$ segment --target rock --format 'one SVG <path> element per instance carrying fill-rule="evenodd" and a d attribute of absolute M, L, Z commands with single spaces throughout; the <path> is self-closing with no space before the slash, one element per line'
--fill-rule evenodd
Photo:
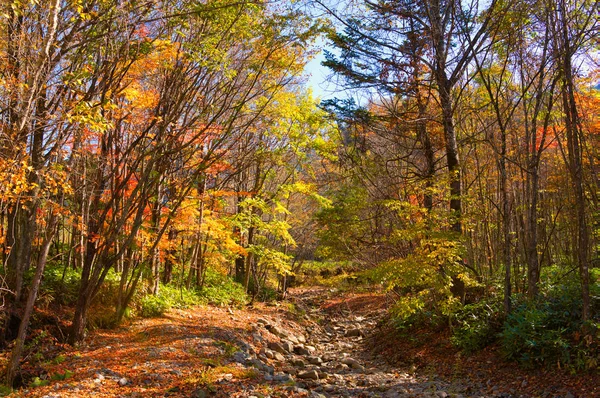
<path fill-rule="evenodd" d="M 288 353 L 287 352 L 281 343 L 277 342 L 271 342 L 267 345 L 269 349 L 282 354 Z"/>
<path fill-rule="evenodd" d="M 262 371 L 271 374 L 273 374 L 274 370 L 272 367 L 267 365 L 259 359 L 257 358 L 256 358 L 249 361 L 253 366 Z"/>
<path fill-rule="evenodd" d="M 352 358 L 348 357 L 342 359 L 341 363 L 347 365 L 352 368 L 355 368 L 362 367 L 358 361 Z"/>
<path fill-rule="evenodd" d="M 297 336 L 296 335 L 298 342 L 303 344 L 306 343 L 306 339 L 304 335 L 301 334 Z"/>
<path fill-rule="evenodd" d="M 118 384 L 121 386 L 125 386 L 129 383 L 128 380 L 128 379 L 123 377 L 118 380 Z"/>
<path fill-rule="evenodd" d="M 358 337 L 363 336 L 363 333 L 361 329 L 357 328 L 352 328 L 354 329 L 350 329 L 346 330 L 345 335 L 347 337 Z"/>
<path fill-rule="evenodd" d="M 238 351 L 233 354 L 232 359 L 233 361 L 238 363 L 243 364 L 247 361 L 249 357 L 247 353 L 240 351 Z"/>
<path fill-rule="evenodd" d="M 269 359 L 273 359 L 274 357 L 274 352 L 264 347 L 261 349 L 259 353 L 265 357 Z"/>
<path fill-rule="evenodd" d="M 264 340 L 264 338 L 258 333 L 254 333 L 253 335 L 252 333 L 253 340 L 258 343 L 262 343 Z"/>
<path fill-rule="evenodd" d="M 344 372 L 348 370 L 349 370 L 349 366 L 345 364 L 341 363 L 340 362 L 335 368 L 336 371 L 340 372 Z"/>
<path fill-rule="evenodd" d="M 315 391 L 312 391 L 310 397 L 313 398 L 326 398 L 326 396 Z"/>
<path fill-rule="evenodd" d="M 273 358 L 278 361 L 282 362 L 285 361 L 285 357 L 280 353 L 279 352 L 275 352 L 274 354 L 273 352 Z"/>
<path fill-rule="evenodd" d="M 282 346 L 286 353 L 293 353 L 294 351 L 294 344 L 290 341 L 286 340 L 282 340 L 280 344 Z"/>
<path fill-rule="evenodd" d="M 437 391 L 436 393 L 437 397 L 442 398 L 447 398 L 448 396 L 448 394 L 444 391 Z"/>
<path fill-rule="evenodd" d="M 301 394 L 308 394 L 309 392 L 309 391 L 301 387 L 297 386 L 289 386 L 286 390 L 290 392 Z"/>
<path fill-rule="evenodd" d="M 293 365 L 300 368 L 304 368 L 305 366 L 305 362 L 301 359 L 294 359 L 291 361 L 292 365 Z"/>
<path fill-rule="evenodd" d="M 307 359 L 309 363 L 313 364 L 314 365 L 321 365 L 323 362 L 321 358 L 316 356 L 309 356 Z"/>
<path fill-rule="evenodd" d="M 319 378 L 319 375 L 317 371 L 315 370 L 310 370 L 310 371 L 299 373 L 297 377 L 301 379 L 316 380 L 320 379 Z"/>
<path fill-rule="evenodd" d="M 284 373 L 280 373 L 273 376 L 273 380 L 277 382 L 284 383 L 290 382 L 294 380 L 293 379 L 291 376 L 291 375 Z"/>
<path fill-rule="evenodd" d="M 300 355 L 309 355 L 312 353 L 302 345 L 298 345 L 294 347 L 294 352 Z"/>
<path fill-rule="evenodd" d="M 288 337 L 289 333 L 283 329 L 282 329 L 277 326 L 271 325 L 267 325 L 267 330 L 268 328 L 270 332 L 278 337 L 283 338 L 284 338 Z"/>
<path fill-rule="evenodd" d="M 312 353 L 316 352 L 316 348 L 313 346 L 309 345 L 305 345 L 306 350 L 308 350 L 308 352 L 312 354 Z"/>
<path fill-rule="evenodd" d="M 575 397 L 571 392 L 567 392 L 565 396 L 565 398 L 575 398 Z"/>

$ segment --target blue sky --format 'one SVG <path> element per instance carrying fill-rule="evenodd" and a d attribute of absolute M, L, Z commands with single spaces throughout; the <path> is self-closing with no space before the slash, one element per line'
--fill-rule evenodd
<path fill-rule="evenodd" d="M 321 64 L 325 59 L 322 51 L 319 52 L 312 61 L 307 64 L 305 68 L 305 72 L 308 78 L 307 85 L 312 88 L 314 97 L 318 97 L 321 100 L 332 98 L 336 96 L 340 97 L 340 93 L 336 90 L 336 86 L 333 82 L 328 82 L 327 78 L 331 73 L 328 68 L 321 66 Z M 324 44 L 324 43 L 318 43 L 318 48 L 323 48 Z"/>

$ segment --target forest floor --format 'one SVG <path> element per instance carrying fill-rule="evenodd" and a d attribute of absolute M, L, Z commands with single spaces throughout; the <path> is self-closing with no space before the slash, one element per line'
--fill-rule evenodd
<path fill-rule="evenodd" d="M 118 329 L 92 331 L 84 344 L 76 348 L 68 346 L 47 347 L 37 358 L 29 358 L 29 367 L 34 366 L 41 377 L 33 383 L 40 386 L 20 389 L 11 396 L 47 397 L 343 397 L 600 397 L 600 379 L 597 374 L 573 376 L 558 370 L 521 370 L 515 364 L 504 362 L 493 349 L 469 357 L 463 356 L 449 344 L 443 333 L 424 330 L 409 337 L 400 337 L 383 322 L 389 302 L 385 295 L 375 292 L 345 292 L 324 288 L 293 289 L 285 302 L 274 304 L 258 303 L 250 307 L 230 308 L 207 306 L 172 311 L 160 318 L 136 319 Z"/>

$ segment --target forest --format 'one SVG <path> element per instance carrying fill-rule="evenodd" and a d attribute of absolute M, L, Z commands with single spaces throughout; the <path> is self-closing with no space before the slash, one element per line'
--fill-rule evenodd
<path fill-rule="evenodd" d="M 423 389 L 391 396 L 599 396 L 600 351 L 600 8 L 596 0 L 342 0 L 270 0 L 4 0 L 0 6 L 0 363 L 2 370 L 0 394 L 44 395 L 49 384 L 80 376 L 61 362 L 77 360 L 95 337 L 185 313 L 201 326 L 214 317 L 259 317 L 240 325 L 237 333 L 268 329 L 271 337 L 299 345 L 278 351 L 260 337 L 255 353 L 239 341 L 223 338 L 215 343 L 220 350 L 218 367 L 204 358 L 204 371 L 167 391 L 141 390 L 128 378 L 101 372 L 94 381 L 100 389 L 111 376 L 129 395 L 100 390 L 99 396 L 373 396 L 393 391 L 373 378 L 380 373 L 346 357 L 341 378 L 331 378 L 337 350 L 313 356 L 319 337 L 336 346 L 334 330 L 355 350 L 378 333 L 393 347 L 419 336 L 437 336 L 458 359 L 481 355 L 525 373 L 540 369 L 585 385 L 579 390 L 544 393 L 526 379 L 509 393 L 485 385 L 457 394 Z M 332 93 L 321 99 L 308 87 L 307 64 L 322 52 Z M 370 376 L 362 390 L 342 390 L 340 385 L 364 371 Z M 307 372 L 285 370 L 305 350 L 310 351 Z M 262 319 L 274 308 L 296 319 L 293 327 L 276 317 Z M 309 343 L 278 328 L 303 327 Z M 336 316 L 323 315 L 338 299 L 344 302 Z M 88 390 L 78 389 L 55 396 L 88 396 Z M 221 367 L 228 377 L 216 388 L 215 376 Z M 370 310 L 373 304 L 381 304 L 369 330 Z M 254 363 L 252 372 L 229 363 Z M 276 386 L 279 364 L 287 378 Z M 239 389 L 251 383 L 254 393 Z M 61 364 L 59 374 L 47 369 Z"/>

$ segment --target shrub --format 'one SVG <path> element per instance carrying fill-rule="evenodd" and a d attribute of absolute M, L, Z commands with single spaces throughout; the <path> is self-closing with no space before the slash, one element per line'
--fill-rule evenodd
<path fill-rule="evenodd" d="M 38 302 L 42 302 L 48 306 L 50 302 L 55 301 L 60 304 L 71 305 L 75 304 L 77 300 L 79 285 L 81 277 L 80 272 L 69 267 L 65 268 L 63 264 L 53 264 L 48 265 L 45 271 L 43 281 L 40 290 Z"/>
<path fill-rule="evenodd" d="M 494 341 L 502 325 L 501 319 L 502 315 L 502 303 L 497 300 L 483 300 L 477 303 L 466 305 L 456 312 L 451 318 L 455 325 L 452 331 L 451 342 L 463 351 L 467 353 L 478 351 Z"/>
<path fill-rule="evenodd" d="M 212 304 L 221 306 L 226 305 L 232 305 L 239 306 L 244 304 L 247 302 L 248 298 L 243 286 L 229 277 L 209 268 L 206 272 L 205 284 L 199 295 L 206 301 Z"/>
<path fill-rule="evenodd" d="M 553 313 L 546 304 L 531 303 L 520 306 L 508 316 L 501 334 L 502 349 L 507 359 L 514 359 L 529 367 L 549 361 L 558 361 L 563 364 L 569 362 L 570 350 L 571 346 L 567 334 L 567 327 L 551 327 L 551 320 Z"/>
<path fill-rule="evenodd" d="M 188 308 L 192 306 L 205 303 L 205 300 L 195 291 L 177 287 L 170 285 L 162 285 L 158 295 L 147 295 L 141 298 L 139 306 L 140 315 L 144 317 L 152 317 L 161 316 L 171 308 Z"/>
<path fill-rule="evenodd" d="M 161 316 L 171 308 L 167 300 L 163 296 L 159 295 L 148 295 L 141 299 L 140 315 L 143 317 L 157 317 Z"/>
<path fill-rule="evenodd" d="M 561 366 L 566 366 L 576 369 L 596 368 L 600 354 L 598 343 L 598 326 L 592 321 L 586 326 L 591 333 L 587 338 L 582 338 L 581 303 L 580 291 L 578 286 L 574 284 L 566 284 L 547 289 L 546 295 L 535 302 L 524 303 L 516 307 L 514 311 L 507 317 L 500 335 L 502 350 L 507 358 L 517 360 L 525 366 L 530 367 L 541 364 L 555 363 Z"/>

